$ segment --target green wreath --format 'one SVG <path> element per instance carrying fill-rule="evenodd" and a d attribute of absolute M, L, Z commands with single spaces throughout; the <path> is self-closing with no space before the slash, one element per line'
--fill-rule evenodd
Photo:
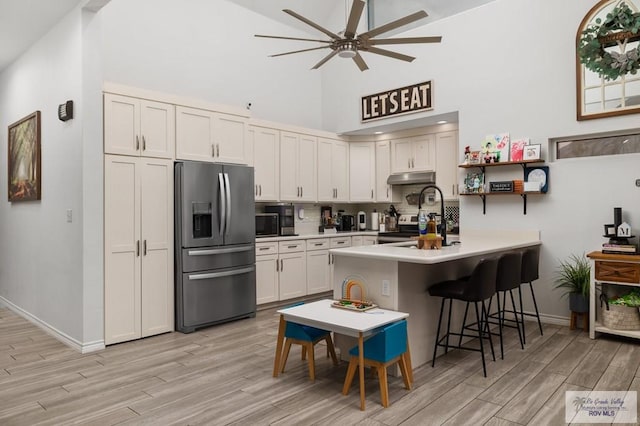
<path fill-rule="evenodd" d="M 624 50 L 628 41 L 628 37 L 618 40 L 613 40 L 623 47 L 623 53 L 609 52 L 604 49 L 601 39 L 621 33 L 630 33 L 635 37 L 640 30 L 640 13 L 634 14 L 626 3 L 622 3 L 606 15 L 604 22 L 599 18 L 595 19 L 596 25 L 592 25 L 583 30 L 578 49 L 579 61 L 588 69 L 598 74 L 608 80 L 614 80 L 622 75 L 629 74 L 635 75 L 640 67 L 640 44 L 636 49 Z"/>

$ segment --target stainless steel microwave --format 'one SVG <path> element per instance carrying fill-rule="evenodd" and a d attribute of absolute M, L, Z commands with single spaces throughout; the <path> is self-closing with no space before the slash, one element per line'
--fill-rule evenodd
<path fill-rule="evenodd" d="M 255 218 L 256 237 L 264 237 L 279 236 L 279 213 L 256 213 Z"/>

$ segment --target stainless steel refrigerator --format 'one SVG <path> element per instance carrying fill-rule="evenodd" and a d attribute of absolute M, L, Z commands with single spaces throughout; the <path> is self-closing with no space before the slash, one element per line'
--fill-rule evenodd
<path fill-rule="evenodd" d="M 254 173 L 253 167 L 184 161 L 175 163 L 175 217 L 176 325 L 178 331 L 189 333 L 198 328 L 245 317 L 256 315 L 255 238 Z"/>

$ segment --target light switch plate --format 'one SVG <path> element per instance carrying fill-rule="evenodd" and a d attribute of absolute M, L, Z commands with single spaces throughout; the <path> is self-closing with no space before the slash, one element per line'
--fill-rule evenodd
<path fill-rule="evenodd" d="M 384 296 L 390 296 L 390 282 L 387 280 L 383 280 L 382 283 L 382 287 L 381 294 Z"/>

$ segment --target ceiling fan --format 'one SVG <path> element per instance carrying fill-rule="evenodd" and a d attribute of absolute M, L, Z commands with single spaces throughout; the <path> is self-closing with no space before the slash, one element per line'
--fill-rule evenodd
<path fill-rule="evenodd" d="M 438 36 L 430 37 L 419 37 L 376 39 L 374 37 L 427 17 L 427 13 L 422 10 L 360 34 L 356 34 L 356 30 L 366 3 L 361 0 L 354 0 L 348 18 L 346 27 L 343 33 L 336 34 L 289 9 L 284 9 L 283 11 L 306 24 L 329 36 L 331 40 L 323 40 L 280 36 L 260 35 L 254 35 L 258 37 L 317 42 L 326 44 L 324 46 L 276 54 L 270 56 L 275 57 L 304 52 L 329 48 L 333 51 L 326 56 L 311 69 L 317 69 L 336 55 L 347 58 L 352 58 L 361 71 L 367 70 L 368 66 L 360 54 L 361 51 L 385 56 L 409 62 L 414 61 L 414 57 L 376 47 L 382 45 L 426 43 L 439 43 L 442 37 Z"/>

